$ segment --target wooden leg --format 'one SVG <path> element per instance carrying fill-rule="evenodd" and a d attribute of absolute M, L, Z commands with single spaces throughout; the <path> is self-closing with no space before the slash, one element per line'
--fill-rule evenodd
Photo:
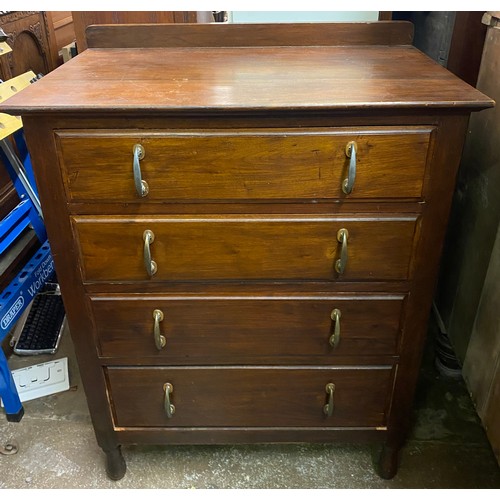
<path fill-rule="evenodd" d="M 126 470 L 126 464 L 121 451 L 121 447 L 119 446 L 115 448 L 110 450 L 104 450 L 106 455 L 106 472 L 108 477 L 113 480 L 117 481 L 124 477 Z"/>
<path fill-rule="evenodd" d="M 386 479 L 392 479 L 396 474 L 398 470 L 399 462 L 399 454 L 400 448 L 398 447 L 389 446 L 385 444 L 382 449 L 379 459 L 378 468 L 378 473 L 381 478 Z"/>

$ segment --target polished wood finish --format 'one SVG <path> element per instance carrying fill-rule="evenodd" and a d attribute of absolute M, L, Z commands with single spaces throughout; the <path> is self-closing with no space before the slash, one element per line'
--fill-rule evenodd
<path fill-rule="evenodd" d="M 86 34 L 87 26 L 94 25 L 125 24 L 172 23 L 182 23 L 213 22 L 213 16 L 207 16 L 208 12 L 184 11 L 84 11 L 73 11 L 72 16 L 74 23 L 74 28 L 76 36 L 77 46 L 80 53 L 87 49 L 88 45 Z M 97 29 L 99 32 L 99 28 L 94 26 L 92 29 Z"/>
<path fill-rule="evenodd" d="M 384 426 L 389 402 L 388 393 L 392 378 L 392 367 L 368 368 L 364 367 L 319 369 L 254 367 L 169 368 L 131 368 L 109 367 L 106 372 L 109 381 L 110 399 L 114 410 L 115 426 L 120 427 L 150 426 L 157 427 L 177 426 L 186 427 L 322 427 L 334 426 L 375 427 Z M 175 407 L 175 414 L 169 419 L 164 410 L 165 393 L 163 387 L 166 382 L 174 386 L 170 401 Z M 335 383 L 333 416 L 328 417 L 323 410 L 329 399 L 325 389 L 328 383 Z"/>
<path fill-rule="evenodd" d="M 388 478 L 396 472 L 397 456 L 410 427 L 412 404 L 454 182 L 470 111 L 492 106 L 493 102 L 408 46 L 390 44 L 339 46 L 310 46 L 312 28 L 287 27 L 294 36 L 294 47 L 258 46 L 277 37 L 271 27 L 234 28 L 231 44 L 244 32 L 251 47 L 205 48 L 90 49 L 5 104 L 5 110 L 21 112 L 34 164 L 53 254 L 97 440 L 113 466 L 123 474 L 119 446 L 132 443 L 193 444 L 359 440 L 385 440 L 381 474 Z M 345 174 L 327 166 L 337 137 L 346 138 L 346 128 L 352 128 L 360 139 L 359 178 L 352 195 L 339 194 L 338 182 Z M 132 142 L 137 139 L 148 145 L 144 166 L 152 198 L 134 198 L 130 175 Z M 142 234 L 146 228 L 156 232 L 151 250 L 159 271 L 150 278 L 144 270 Z M 349 231 L 347 268 L 340 278 L 333 269 L 340 250 L 336 231 L 345 224 Z M 336 353 L 324 344 L 331 333 L 330 308 L 336 305 L 342 311 L 341 340 Z M 165 312 L 160 328 L 168 340 L 163 351 L 152 346 L 154 308 Z M 322 412 L 328 397 L 325 385 L 336 380 L 335 409 L 330 421 Z M 172 402 L 177 409 L 171 420 L 165 417 L 163 384 L 173 383 Z M 261 182 L 251 197 L 239 188 L 238 172 Z M 220 32 L 213 25 L 201 37 L 194 27 L 192 41 L 215 40 Z M 175 38 L 180 31 L 167 26 L 158 29 L 157 41 Z M 360 39 L 373 42 L 363 25 L 356 30 Z M 384 178 L 378 177 L 387 162 L 394 166 Z M 179 156 L 160 145 L 170 143 L 179 148 Z M 329 26 L 324 33 L 344 33 L 341 27 Z M 102 181 L 117 186 L 116 192 L 101 187 Z M 140 41 L 144 28 L 128 27 L 136 34 Z M 211 175 L 195 159 L 201 157 Z M 76 150 L 88 144 L 90 152 Z"/>
<path fill-rule="evenodd" d="M 118 446 L 109 450 L 104 450 L 106 454 L 106 472 L 109 478 L 115 481 L 121 479 L 125 475 L 126 471 L 126 465 L 121 451 L 121 447 Z"/>
<path fill-rule="evenodd" d="M 139 203 L 148 201 L 270 199 L 420 198 L 430 138 L 433 129 L 428 127 L 376 127 L 372 129 L 357 128 L 333 129 L 244 130 L 217 132 L 179 130 L 142 133 L 135 131 L 86 132 L 64 131 L 57 132 L 61 163 L 65 172 L 69 200 L 79 202 L 120 200 L 129 203 Z M 136 195 L 133 173 L 133 148 L 137 143 L 144 148 L 145 155 L 140 164 L 143 179 L 148 180 L 149 192 L 145 200 Z M 354 193 L 347 197 L 342 190 L 342 184 L 348 173 L 350 159 L 346 153 L 346 146 L 353 140 L 357 146 L 357 170 Z M 168 178 L 162 174 L 168 170 Z"/>
<path fill-rule="evenodd" d="M 300 23 L 296 24 L 282 23 L 251 24 L 179 25 L 167 27 L 153 24 L 134 27 L 134 36 L 130 36 L 129 26 L 92 26 L 87 29 L 87 43 L 90 48 L 123 48 L 188 47 L 254 47 L 258 46 L 287 47 L 295 46 L 372 45 L 410 45 L 413 37 L 413 25 L 408 22 L 367 22 L 365 23 Z"/>
<path fill-rule="evenodd" d="M 399 465 L 399 448 L 390 447 L 386 444 L 384 444 L 381 451 L 379 460 L 378 464 L 378 468 L 377 473 L 384 479 L 392 479 L 397 472 Z"/>
<path fill-rule="evenodd" d="M 158 115 L 216 113 L 262 113 L 266 115 L 271 111 L 331 111 L 348 112 L 372 110 L 393 111 L 395 102 L 401 110 L 460 109 L 466 108 L 479 109 L 492 106 L 492 101 L 475 89 L 468 86 L 414 48 L 406 46 L 360 46 L 344 47 L 257 47 L 231 48 L 101 49 L 83 52 L 76 63 L 70 61 L 44 78 L 43 85 L 33 85 L 24 91 L 22 99 L 10 99 L 4 109 L 14 114 L 77 112 L 82 115 L 109 114 Z M 176 25 L 164 25 L 166 31 Z M 123 65 L 126 61 L 126 76 Z"/>
<path fill-rule="evenodd" d="M 405 295 L 320 294 L 307 295 L 234 297 L 236 296 L 143 296 L 139 300 L 134 296 L 90 296 L 101 357 L 126 357 L 133 353 L 142 357 L 149 357 L 168 365 L 225 364 L 265 363 L 271 357 L 275 362 L 297 364 L 329 364 L 344 356 L 357 356 L 396 355 Z M 166 338 L 166 346 L 159 351 L 155 346 L 153 333 L 155 308 L 161 310 L 165 317 L 160 323 L 160 330 Z M 340 340 L 337 346 L 330 345 L 330 337 L 334 334 L 335 324 L 331 317 L 334 308 L 340 311 Z M 134 335 L 130 335 L 130 325 L 134 325 Z"/>
<path fill-rule="evenodd" d="M 150 251 L 158 269 L 151 279 L 157 281 L 244 280 L 333 280 L 337 279 L 378 280 L 404 280 L 410 277 L 410 260 L 417 217 L 407 216 L 389 218 L 352 216 L 341 217 L 257 216 L 249 215 L 245 217 L 220 216 L 161 218 L 74 218 L 75 236 L 80 245 L 83 282 L 150 281 L 144 263 L 144 230 L 152 230 L 155 236 Z M 337 233 L 343 228 L 348 230 L 348 262 L 344 274 L 340 275 L 335 271 L 335 261 L 341 257 L 342 244 L 337 240 Z"/>

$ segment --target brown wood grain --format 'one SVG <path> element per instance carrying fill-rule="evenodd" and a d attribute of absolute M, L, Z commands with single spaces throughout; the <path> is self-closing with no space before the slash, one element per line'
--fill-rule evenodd
<path fill-rule="evenodd" d="M 391 367 L 366 368 L 308 369 L 297 367 L 268 368 L 264 367 L 162 368 L 112 368 L 105 370 L 109 381 L 110 398 L 114 409 L 115 423 L 118 427 L 221 426 L 261 427 L 266 426 L 304 426 L 308 427 L 353 426 L 375 427 L 385 425 L 388 402 L 388 392 L 394 372 Z M 170 401 L 176 407 L 172 419 L 165 415 L 163 386 L 166 382 L 174 386 Z M 335 383 L 333 416 L 327 418 L 322 409 L 329 399 L 325 389 L 327 383 Z"/>
<path fill-rule="evenodd" d="M 142 444 L 163 445 L 215 445 L 254 443 L 321 443 L 325 444 L 340 443 L 379 443 L 387 437 L 386 427 L 371 428 L 367 427 L 259 427 L 175 427 L 115 427 L 115 433 L 118 440 L 121 444 L 136 444 L 139 440 Z"/>
<path fill-rule="evenodd" d="M 80 246 L 84 282 L 111 281 L 118 282 L 135 281 L 272 280 L 404 280 L 409 278 L 409 267 L 416 225 L 416 216 L 408 215 L 397 217 L 365 217 L 354 215 L 350 217 L 256 216 L 208 216 L 202 217 L 173 216 L 168 218 L 73 217 L 73 227 Z M 348 261 L 345 273 L 340 277 L 333 266 L 341 253 L 341 245 L 337 239 L 337 232 L 343 228 L 348 230 Z M 145 230 L 153 231 L 155 238 L 149 249 L 159 269 L 152 278 L 148 277 L 144 263 L 144 245 L 143 234 Z"/>
<path fill-rule="evenodd" d="M 298 46 L 289 47 L 90 49 L 7 102 L 4 108 L 22 114 L 57 272 L 98 444 L 109 454 L 121 443 L 215 443 L 334 440 L 340 437 L 386 439 L 384 462 L 393 464 L 411 424 L 412 404 L 457 167 L 470 111 L 492 106 L 493 102 L 408 45 Z M 149 141 L 143 172 L 167 179 L 169 166 L 158 163 L 150 170 L 151 152 L 174 163 L 171 154 L 158 144 L 173 130 L 180 152 L 175 178 L 181 188 L 160 181 L 165 199 L 134 201 L 85 178 L 85 172 L 99 171 L 108 184 L 121 184 L 120 162 L 101 138 Z M 329 140 L 350 127 L 356 130 L 394 129 L 402 143 L 376 133 L 362 139 L 359 166 L 376 157 L 365 180 L 361 169 L 353 198 L 333 198 L 325 186 L 308 184 L 312 172 L 333 157 Z M 329 309 L 340 301 L 344 336 L 330 363 L 323 349 Z M 166 352 L 151 352 L 152 309 L 158 303 L 165 311 Z M 339 278 L 332 268 L 341 251 L 336 236 L 340 224 L 347 225 L 349 259 L 345 275 Z M 143 266 L 143 229 L 154 230 L 156 237 L 150 248 L 160 270 L 150 279 Z M 205 174 L 189 159 L 190 147 L 179 142 L 183 135 L 193 139 L 193 131 L 204 131 L 195 152 L 214 169 Z M 258 198 L 246 198 L 238 187 L 237 172 L 259 175 Z M 167 420 L 162 410 L 164 382 L 174 383 L 175 417 Z M 335 414 L 328 420 L 321 413 L 327 397 L 324 385 L 338 382 Z M 310 136 L 321 137 L 320 160 L 310 159 Z M 254 42 L 277 39 L 270 28 L 255 34 Z M 338 180 L 341 174 L 323 171 L 322 178 Z M 78 154 L 83 136 L 89 149 Z M 71 200 L 67 186 L 81 197 Z M 372 194 L 364 199 L 357 189 Z"/>
<path fill-rule="evenodd" d="M 55 40 L 55 46 L 58 52 L 62 50 L 63 47 L 74 42 L 75 42 L 75 32 L 73 19 L 70 11 L 47 11 L 46 15 L 49 23 L 52 27 Z M 62 62 L 62 56 L 61 58 L 61 64 Z"/>
<path fill-rule="evenodd" d="M 131 12 L 91 11 L 73 11 L 72 14 L 73 19 L 77 45 L 80 53 L 87 49 L 86 29 L 90 25 L 117 24 L 142 23 L 175 23 L 173 11 L 159 12 Z"/>
<path fill-rule="evenodd" d="M 86 201 L 144 203 L 151 201 L 269 199 L 316 199 L 421 198 L 424 171 L 432 128 L 426 127 L 374 127 L 376 128 L 258 130 L 210 131 L 205 130 L 123 131 L 57 131 L 62 167 L 65 172 L 69 199 L 74 202 Z M 140 162 L 142 178 L 149 184 L 149 194 L 142 199 L 136 192 L 133 173 L 133 148 L 137 143 L 144 148 L 145 156 Z M 346 146 L 351 140 L 357 143 L 356 177 L 353 192 L 348 196 L 342 192 L 342 182 L 347 178 L 350 160 L 346 153 Z"/>
<path fill-rule="evenodd" d="M 105 378 L 93 345 L 93 323 L 87 301 L 83 300 L 85 294 L 78 270 L 74 264 L 78 250 L 73 238 L 67 205 L 64 200 L 62 178 L 59 169 L 55 168 L 56 154 L 52 130 L 39 122 L 33 122 L 28 118 L 23 123 L 41 201 L 43 206 L 44 220 L 59 283 L 61 287 L 64 305 L 82 381 L 98 445 L 104 450 L 115 449 L 118 444 L 117 436 L 113 431 L 112 416 L 107 397 Z"/>
<path fill-rule="evenodd" d="M 193 11 L 101 11 L 73 11 L 72 13 L 74 18 L 77 43 L 79 52 L 82 52 L 87 49 L 86 29 L 90 25 L 119 24 L 137 24 L 158 23 L 162 24 L 169 23 L 196 23 L 198 19 L 197 12 Z M 130 30 L 128 36 L 130 39 Z"/>
<path fill-rule="evenodd" d="M 134 49 L 99 49 L 86 51 L 3 103 L 0 109 L 11 114 L 66 112 L 76 113 L 128 114 L 132 116 L 186 112 L 197 114 L 220 112 L 291 111 L 310 110 L 350 111 L 372 109 L 384 110 L 407 109 L 427 110 L 445 108 L 467 108 L 480 109 L 493 106 L 493 101 L 437 64 L 411 46 L 363 46 L 333 47 L 318 47 L 178 48 Z"/>
<path fill-rule="evenodd" d="M 126 357 L 131 355 L 160 359 L 167 365 L 218 364 L 281 364 L 287 362 L 301 364 L 313 363 L 326 364 L 334 363 L 339 356 L 368 356 L 397 354 L 404 295 L 339 295 L 321 296 L 312 294 L 289 297 L 260 295 L 252 297 L 222 296 L 171 296 L 93 296 L 91 302 L 101 355 L 111 357 Z M 162 310 L 164 318 L 159 327 L 166 340 L 166 345 L 160 352 L 155 346 L 153 332 L 153 313 L 155 309 Z M 333 348 L 329 343 L 335 325 L 330 316 L 334 309 L 340 310 L 340 343 Z"/>
<path fill-rule="evenodd" d="M 413 298 L 407 302 L 406 316 L 402 334 L 401 357 L 394 388 L 394 405 L 389 418 L 390 428 L 387 439 L 388 445 L 396 452 L 402 445 L 412 423 L 412 404 L 428 328 L 428 322 L 435 288 L 446 227 L 448 219 L 455 182 L 468 120 L 467 116 L 443 117 L 439 127 L 432 161 L 433 165 L 432 174 L 428 181 L 432 186 L 427 200 L 429 213 L 423 217 L 415 250 L 414 267 L 417 271 L 411 284 L 410 296 Z"/>
<path fill-rule="evenodd" d="M 413 24 L 401 20 L 400 22 L 334 23 L 300 23 L 296 24 L 282 23 L 251 24 L 229 23 L 174 25 L 158 25 L 152 24 L 117 26 L 90 26 L 86 32 L 88 48 L 187 47 L 226 47 L 279 46 L 364 45 L 410 45 L 413 38 Z"/>
<path fill-rule="evenodd" d="M 110 282 L 100 282 L 84 283 L 84 289 L 90 295 L 139 294 L 148 293 L 160 296 L 166 293 L 173 294 L 192 294 L 206 296 L 212 295 L 223 296 L 247 296 L 264 295 L 277 296 L 282 295 L 291 296 L 304 293 L 319 294 L 323 296 L 340 293 L 375 293 L 406 294 L 411 286 L 411 281 L 317 281 L 313 282 L 281 281 L 216 281 L 198 282 L 194 284 L 190 282 L 168 282 L 168 290 L 164 281 L 155 281 L 146 283 L 142 281 L 136 282 L 120 282 L 118 292 L 116 283 Z"/>
<path fill-rule="evenodd" d="M 46 74 L 56 68 L 58 63 L 58 57 L 55 37 L 50 15 L 47 11 L 11 11 L 2 15 L 0 19 L 0 26 L 9 37 L 8 42 L 12 49 L 9 54 L 0 56 L 0 78 L 5 81 L 31 70 L 36 74 Z"/>

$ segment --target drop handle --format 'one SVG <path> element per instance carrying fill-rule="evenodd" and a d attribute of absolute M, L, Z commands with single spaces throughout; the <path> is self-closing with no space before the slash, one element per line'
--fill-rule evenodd
<path fill-rule="evenodd" d="M 133 173 L 135 186 L 137 194 L 141 197 L 147 196 L 149 192 L 149 187 L 146 181 L 142 179 L 142 175 L 140 166 L 140 162 L 145 156 L 145 150 L 143 146 L 139 144 L 135 144 L 133 147 Z"/>
<path fill-rule="evenodd" d="M 156 262 L 152 258 L 150 245 L 154 242 L 155 237 L 153 232 L 150 230 L 145 230 L 143 234 L 144 246 L 144 255 L 143 253 L 144 260 L 144 264 L 147 272 L 149 276 L 153 276 L 157 271 L 157 266 Z"/>
<path fill-rule="evenodd" d="M 173 392 L 173 385 L 170 383 L 165 383 L 163 387 L 164 395 L 164 408 L 167 418 L 172 418 L 175 412 L 175 406 L 171 403 L 170 398 L 170 396 Z"/>
<path fill-rule="evenodd" d="M 326 405 L 324 406 L 323 410 L 325 414 L 329 417 L 333 416 L 334 405 L 334 401 L 333 401 L 335 389 L 335 384 L 331 383 L 328 383 L 325 388 L 325 390 L 327 394 L 328 401 Z"/>
<path fill-rule="evenodd" d="M 340 244 L 341 242 L 341 253 L 340 258 L 336 261 L 335 265 L 335 269 L 339 275 L 344 274 L 346 267 L 348 259 L 348 240 L 349 234 L 347 229 L 343 228 L 338 231 L 337 235 L 337 239 Z"/>
<path fill-rule="evenodd" d="M 342 191 L 346 194 L 351 194 L 353 189 L 356 178 L 357 160 L 357 144 L 355 141 L 351 141 L 346 144 L 345 152 L 346 156 L 350 159 L 349 163 L 348 176 L 342 183 Z"/>
<path fill-rule="evenodd" d="M 331 319 L 333 323 L 333 334 L 329 337 L 329 342 L 332 347 L 337 347 L 340 341 L 340 332 L 341 330 L 340 325 L 341 311 L 338 309 L 334 309 L 331 313 Z"/>
<path fill-rule="evenodd" d="M 166 344 L 166 337 L 161 334 L 160 327 L 160 322 L 164 320 L 164 315 L 162 311 L 158 309 L 153 310 L 154 327 L 153 331 L 154 335 L 154 340 L 156 348 L 160 351 Z"/>

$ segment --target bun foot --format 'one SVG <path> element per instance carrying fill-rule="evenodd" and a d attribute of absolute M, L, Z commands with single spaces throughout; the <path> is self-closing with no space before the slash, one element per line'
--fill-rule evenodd
<path fill-rule="evenodd" d="M 126 464 L 122 454 L 120 446 L 116 448 L 111 450 L 105 450 L 106 458 L 106 472 L 109 479 L 116 481 L 121 479 L 124 477 L 126 470 Z"/>
<path fill-rule="evenodd" d="M 381 452 L 379 459 L 378 466 L 378 474 L 381 478 L 386 479 L 392 479 L 396 474 L 398 470 L 399 462 L 399 448 L 392 447 L 384 445 Z"/>

